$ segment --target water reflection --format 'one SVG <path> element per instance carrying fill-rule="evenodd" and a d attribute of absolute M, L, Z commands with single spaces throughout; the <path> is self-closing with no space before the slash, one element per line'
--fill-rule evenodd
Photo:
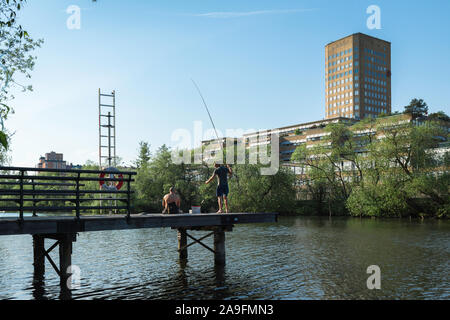
<path fill-rule="evenodd" d="M 215 275 L 215 279 L 216 287 L 219 288 L 219 289 L 224 287 L 225 285 L 225 276 L 226 278 L 225 271 L 225 266 L 217 265 L 215 265 L 214 268 Z"/>
<path fill-rule="evenodd" d="M 182 288 L 186 288 L 188 285 L 187 277 L 186 274 L 185 269 L 187 266 L 187 260 L 183 259 L 184 260 L 179 260 L 179 272 L 180 284 Z"/>
<path fill-rule="evenodd" d="M 60 300 L 72 300 L 72 290 L 66 288 L 68 287 L 65 286 L 61 286 L 61 289 L 59 297 Z"/>
<path fill-rule="evenodd" d="M 44 277 L 45 276 L 37 274 L 39 275 L 34 275 L 32 283 L 32 294 L 34 299 L 37 300 L 42 300 L 46 299 L 46 294 Z"/>

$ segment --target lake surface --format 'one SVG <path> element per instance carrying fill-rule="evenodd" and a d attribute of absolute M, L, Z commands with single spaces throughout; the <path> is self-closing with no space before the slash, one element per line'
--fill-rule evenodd
<path fill-rule="evenodd" d="M 280 217 L 278 223 L 247 225 L 236 225 L 233 232 L 226 233 L 226 268 L 214 268 L 213 254 L 198 244 L 189 247 L 189 259 L 186 266 L 181 265 L 178 260 L 176 231 L 169 229 L 150 229 L 80 233 L 73 247 L 72 263 L 80 267 L 81 277 L 80 287 L 72 292 L 72 299 L 450 299 L 449 269 L 450 247 L 450 221 L 375 220 L 352 218 L 332 218 Z M 28 235 L 0 236 L 0 299 L 60 299 L 59 279 L 50 264 L 46 261 L 46 274 L 43 282 L 33 282 L 32 253 L 32 237 Z M 368 290 L 366 283 L 369 276 L 366 272 L 369 265 L 378 265 L 381 270 L 381 290 Z M 58 264 L 57 250 L 50 254 Z M 194 236 L 201 237 L 205 232 L 191 232 Z M 212 247 L 212 237 L 204 241 Z M 46 249 L 54 242 L 46 240 Z"/>

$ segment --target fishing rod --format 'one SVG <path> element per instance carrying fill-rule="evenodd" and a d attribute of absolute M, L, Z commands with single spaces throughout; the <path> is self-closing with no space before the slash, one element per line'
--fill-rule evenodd
<path fill-rule="evenodd" d="M 218 143 L 220 139 L 219 138 L 216 128 L 210 113 L 204 98 L 198 86 L 195 81 L 191 78 L 191 80 L 196 88 L 203 102 L 205 108 L 207 112 L 212 125 L 217 138 Z M 220 148 L 221 146 L 222 151 L 224 151 L 222 143 L 220 143 Z"/>
<path fill-rule="evenodd" d="M 222 142 L 221 142 L 219 137 L 213 120 L 211 114 L 210 115 L 209 109 L 197 83 L 191 78 L 192 83 L 193 83 L 197 90 L 203 102 L 203 104 L 207 112 L 212 125 L 221 149 L 222 150 L 222 154 L 224 154 L 224 150 Z M 238 177 L 236 173 L 233 174 L 236 176 L 237 180 L 238 178 Z"/>

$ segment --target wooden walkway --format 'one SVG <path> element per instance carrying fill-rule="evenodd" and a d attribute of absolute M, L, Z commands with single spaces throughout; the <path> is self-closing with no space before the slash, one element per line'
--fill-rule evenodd
<path fill-rule="evenodd" d="M 0 218 L 0 235 L 31 234 L 40 234 L 73 233 L 93 231 L 116 230 L 147 228 L 187 228 L 219 226 L 231 226 L 236 224 L 273 222 L 277 221 L 277 213 L 240 213 L 218 214 L 214 213 L 206 214 L 178 214 L 174 215 L 162 214 L 152 214 L 140 213 L 142 214 L 131 215 L 129 218 L 125 215 L 106 215 L 82 216 L 78 219 L 72 216 L 38 217 L 26 217 L 21 221 L 16 218 Z"/>

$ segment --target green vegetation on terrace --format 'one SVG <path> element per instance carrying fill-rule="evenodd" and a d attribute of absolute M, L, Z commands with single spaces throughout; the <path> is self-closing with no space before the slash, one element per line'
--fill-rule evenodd
<path fill-rule="evenodd" d="M 340 124 L 330 124 L 325 128 L 331 134 L 324 137 L 320 143 L 309 148 L 298 146 L 291 159 L 305 169 L 305 173 L 300 179 L 301 188 L 307 192 L 316 204 L 317 211 L 326 213 L 337 204 L 340 204 L 341 212 L 357 216 L 393 217 L 412 216 L 427 216 L 444 217 L 450 214 L 449 188 L 450 184 L 450 155 L 444 144 L 449 139 L 448 126 L 448 118 L 443 111 L 426 117 L 427 107 L 422 100 L 414 99 L 405 109 L 405 113 L 412 113 L 414 121 L 403 121 L 402 116 L 381 117 L 376 119 L 365 119 L 351 126 Z M 441 147 L 439 154 L 436 147 Z"/>

